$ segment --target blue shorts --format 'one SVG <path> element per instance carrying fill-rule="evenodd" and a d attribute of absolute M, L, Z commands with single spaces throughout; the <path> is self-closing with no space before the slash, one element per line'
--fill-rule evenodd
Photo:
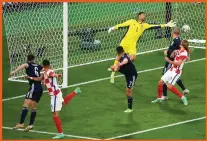
<path fill-rule="evenodd" d="M 43 91 L 42 85 L 40 84 L 33 84 L 35 83 L 31 84 L 27 94 L 26 93 L 25 99 L 30 99 L 37 102 L 38 103 L 40 101 Z"/>
<path fill-rule="evenodd" d="M 129 76 L 125 76 L 127 84 L 127 88 L 132 88 L 135 84 L 138 74 L 136 72 L 136 74 Z"/>

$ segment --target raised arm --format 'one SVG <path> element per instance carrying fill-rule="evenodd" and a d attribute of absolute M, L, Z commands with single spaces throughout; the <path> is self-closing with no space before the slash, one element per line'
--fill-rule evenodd
<path fill-rule="evenodd" d="M 109 33 L 114 30 L 119 29 L 121 27 L 126 27 L 131 25 L 129 24 L 131 24 L 133 20 L 129 20 L 120 24 L 118 24 L 110 28 L 109 27 L 108 33 Z"/>
<path fill-rule="evenodd" d="M 55 74 L 55 72 L 51 71 L 48 76 L 50 77 L 48 78 L 53 78 L 54 77 L 59 78 L 63 76 L 60 74 Z"/>
<path fill-rule="evenodd" d="M 145 24 L 145 29 L 151 29 L 156 28 L 154 29 L 158 28 L 169 27 L 175 27 L 176 26 L 176 22 L 173 22 L 172 20 L 166 24 Z"/>
<path fill-rule="evenodd" d="M 17 72 L 23 69 L 28 68 L 29 65 L 26 63 L 24 64 L 23 64 L 17 67 L 14 71 L 10 72 L 10 76 L 12 76 Z"/>

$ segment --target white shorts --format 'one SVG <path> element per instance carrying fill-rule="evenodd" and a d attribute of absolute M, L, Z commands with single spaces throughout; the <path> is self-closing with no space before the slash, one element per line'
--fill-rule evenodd
<path fill-rule="evenodd" d="M 180 77 L 181 75 L 181 73 L 179 74 L 174 71 L 172 71 L 168 70 L 161 78 L 161 80 L 163 80 L 166 84 L 169 83 L 173 85 L 175 85 L 175 84 Z"/>
<path fill-rule="evenodd" d="M 51 96 L 51 110 L 52 112 L 61 111 L 63 102 L 64 100 L 62 96 L 62 93 L 61 92 L 55 96 L 53 96 L 55 95 Z"/>

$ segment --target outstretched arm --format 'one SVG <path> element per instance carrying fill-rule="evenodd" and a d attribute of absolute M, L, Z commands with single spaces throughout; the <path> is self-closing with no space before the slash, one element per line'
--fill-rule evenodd
<path fill-rule="evenodd" d="M 121 27 L 126 27 L 131 25 L 129 24 L 131 24 L 133 20 L 129 20 L 120 24 L 118 24 L 110 28 L 109 27 L 108 33 L 109 33 L 114 30 L 119 29 Z"/>
<path fill-rule="evenodd" d="M 175 27 L 176 26 L 176 22 L 173 22 L 172 20 L 166 24 L 147 24 L 145 25 L 145 29 L 147 29 L 152 28 L 150 29 L 154 28 L 156 29 L 157 28 L 170 27 Z"/>
<path fill-rule="evenodd" d="M 10 76 L 12 76 L 17 72 L 23 69 L 28 68 L 28 64 L 26 63 L 24 64 L 23 64 L 17 67 L 14 71 L 10 72 Z"/>

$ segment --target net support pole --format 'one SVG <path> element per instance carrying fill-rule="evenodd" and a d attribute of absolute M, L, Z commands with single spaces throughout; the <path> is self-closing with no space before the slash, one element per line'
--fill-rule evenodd
<path fill-rule="evenodd" d="M 165 8 L 166 10 L 165 9 L 166 13 L 166 23 L 167 23 L 173 19 L 171 19 L 172 15 L 172 6 L 171 2 L 166 2 Z M 171 28 L 170 27 L 166 27 L 165 33 L 166 31 L 165 36 L 165 38 L 170 38 L 171 36 Z"/>
<path fill-rule="evenodd" d="M 62 86 L 63 88 L 67 87 L 68 83 L 68 4 L 67 2 L 63 2 L 63 81 Z"/>

